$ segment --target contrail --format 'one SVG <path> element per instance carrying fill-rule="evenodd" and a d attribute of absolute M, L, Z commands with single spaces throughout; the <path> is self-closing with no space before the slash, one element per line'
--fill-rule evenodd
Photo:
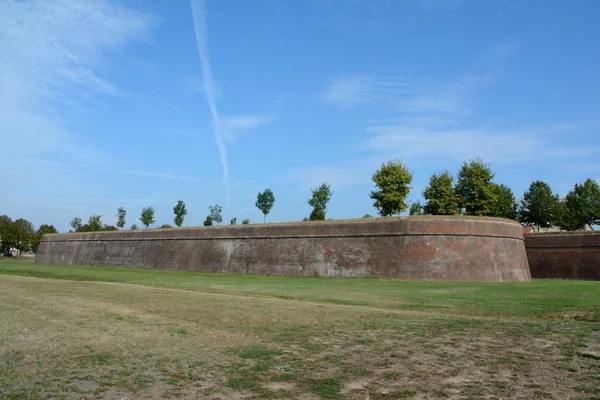
<path fill-rule="evenodd" d="M 207 14 L 204 0 L 190 0 L 190 2 L 198 52 L 201 63 L 201 67 L 204 91 L 212 115 L 215 141 L 218 149 L 223 170 L 223 179 L 226 190 L 226 204 L 229 205 L 230 197 L 230 187 L 228 175 L 228 171 L 227 152 L 223 138 L 221 128 L 221 122 L 216 103 L 216 96 L 208 52 L 207 27 L 206 18 Z"/>

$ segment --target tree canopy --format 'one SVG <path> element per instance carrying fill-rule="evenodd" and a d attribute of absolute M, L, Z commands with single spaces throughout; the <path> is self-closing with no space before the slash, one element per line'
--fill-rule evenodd
<path fill-rule="evenodd" d="M 496 200 L 492 207 L 492 211 L 491 216 L 510 219 L 517 220 L 517 204 L 512 190 L 503 184 L 498 185 L 494 183 L 494 188 Z"/>
<path fill-rule="evenodd" d="M 218 226 L 222 221 L 222 206 L 221 206 L 217 204 L 214 205 L 209 207 L 210 212 L 209 216 L 210 216 L 212 222 L 217 224 Z"/>
<path fill-rule="evenodd" d="M 184 219 L 188 212 L 185 204 L 182 200 L 178 200 L 177 204 L 174 206 L 173 211 L 175 215 L 174 220 L 174 222 L 177 227 L 181 227 L 184 221 Z"/>
<path fill-rule="evenodd" d="M 117 211 L 117 227 L 122 229 L 125 226 L 126 222 L 126 211 L 123 207 L 119 207 Z"/>
<path fill-rule="evenodd" d="M 261 193 L 260 191 L 257 195 L 257 200 L 255 205 L 263 214 L 264 218 L 264 222 L 266 222 L 266 216 L 271 210 L 275 202 L 275 198 L 273 192 L 268 188 Z"/>
<path fill-rule="evenodd" d="M 326 213 L 327 209 L 327 205 L 331 198 L 333 193 L 329 184 L 327 183 L 323 183 L 315 189 L 311 189 L 312 195 L 311 199 L 308 200 L 308 204 L 313 207 L 312 211 L 309 218 L 311 221 L 316 220 L 325 220 Z"/>
<path fill-rule="evenodd" d="M 429 181 L 429 185 L 424 190 L 422 194 L 426 201 L 423 207 L 423 211 L 425 214 L 436 215 L 455 215 L 460 213 L 459 203 L 459 199 L 454 186 L 453 183 L 454 178 L 450 172 L 446 170 L 438 174 L 432 174 Z"/>
<path fill-rule="evenodd" d="M 561 204 L 558 215 L 557 222 L 561 229 L 570 230 L 583 230 L 588 225 L 592 230 L 594 225 L 600 224 L 600 188 L 597 182 L 589 178 L 582 184 L 575 184 L 575 188 L 567 194 Z"/>
<path fill-rule="evenodd" d="M 78 231 L 79 227 L 80 229 L 82 225 L 82 221 L 81 218 L 77 217 L 76 217 L 71 220 L 70 225 L 73 229 L 73 231 Z"/>
<path fill-rule="evenodd" d="M 146 229 L 155 222 L 155 217 L 154 219 L 155 211 L 153 207 L 144 207 L 142 211 L 140 218 L 140 220 L 145 227 Z"/>
<path fill-rule="evenodd" d="M 491 170 L 489 166 L 484 163 L 482 159 L 477 158 L 472 160 L 468 163 L 464 162 L 459 171 L 456 187 L 456 192 L 459 199 L 459 206 L 464 209 L 466 215 L 483 216 L 492 216 L 497 197 L 497 191 L 492 181 L 495 175 Z"/>
<path fill-rule="evenodd" d="M 538 180 L 531 183 L 528 190 L 524 193 L 519 206 L 518 215 L 518 219 L 522 224 L 530 226 L 536 226 L 538 231 L 542 228 L 547 228 L 553 225 L 558 219 L 560 201 L 559 196 L 553 193 L 550 187 L 547 183 Z"/>
<path fill-rule="evenodd" d="M 389 161 L 381 166 L 372 176 L 372 180 L 378 188 L 370 192 L 370 196 L 374 201 L 374 207 L 378 209 L 378 213 L 382 216 L 390 216 L 395 214 L 399 214 L 408 208 L 406 199 L 411 189 L 410 183 L 412 183 L 413 175 L 401 161 Z"/>

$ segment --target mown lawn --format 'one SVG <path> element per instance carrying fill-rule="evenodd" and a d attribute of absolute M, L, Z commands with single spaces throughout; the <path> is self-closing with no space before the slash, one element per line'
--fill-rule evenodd
<path fill-rule="evenodd" d="M 467 283 L 423 282 L 375 279 L 291 277 L 223 274 L 180 271 L 148 270 L 108 267 L 38 265 L 29 260 L 0 260 L 0 274 L 84 281 L 96 281 L 122 283 L 205 292 L 266 297 L 337 304 L 470 315 L 523 316 L 541 318 L 579 317 L 600 320 L 600 283 L 591 281 L 553 280 L 535 280 L 531 283 Z"/>
<path fill-rule="evenodd" d="M 433 283 L 370 279 L 335 279 L 251 276 L 97 267 L 35 265 L 31 261 L 0 259 L 0 399 L 66 398 L 130 399 L 147 398 L 252 399 L 269 398 L 307 399 L 330 398 L 346 399 L 445 398 L 596 399 L 600 397 L 600 282 L 537 280 L 530 284 Z"/>

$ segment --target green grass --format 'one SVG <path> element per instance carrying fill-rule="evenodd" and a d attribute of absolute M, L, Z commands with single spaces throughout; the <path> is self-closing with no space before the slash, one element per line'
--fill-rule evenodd
<path fill-rule="evenodd" d="M 215 293 L 317 302 L 344 305 L 431 312 L 443 314 L 510 316 L 523 316 L 539 318 L 561 318 L 600 321 L 600 282 L 583 281 L 535 280 L 531 283 L 469 283 L 423 282 L 376 279 L 292 277 L 221 274 L 179 271 L 147 270 L 111 267 L 67 266 L 33 264 L 31 260 L 0 259 L 0 274 L 27 276 L 43 278 L 123 283 Z"/>
<path fill-rule="evenodd" d="M 337 398 L 340 391 L 342 387 L 339 379 L 335 378 L 330 378 L 332 379 L 314 380 L 312 383 L 312 388 L 313 392 L 325 398 Z"/>
<path fill-rule="evenodd" d="M 598 398 L 600 331 L 600 282 L 537 280 L 530 284 L 441 283 L 370 279 L 339 279 L 236 275 L 117 268 L 37 265 L 29 261 L 0 259 L 0 398 L 58 398 L 68 400 L 86 398 L 339 398 L 397 399 L 402 398 L 508 398 L 516 392 L 523 398 L 574 398 L 590 400 Z"/>

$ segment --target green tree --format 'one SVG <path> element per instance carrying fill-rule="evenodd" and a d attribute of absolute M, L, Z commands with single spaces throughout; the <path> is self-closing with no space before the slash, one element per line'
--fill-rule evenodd
<path fill-rule="evenodd" d="M 44 234 L 53 234 L 57 233 L 57 231 L 53 225 L 42 224 L 38 229 L 33 239 L 32 246 L 32 250 L 36 253 L 42 238 Z"/>
<path fill-rule="evenodd" d="M 312 206 L 313 209 L 310 215 L 310 220 L 325 220 L 326 213 L 327 209 L 327 205 L 331 198 L 333 193 L 329 184 L 327 183 L 323 183 L 315 189 L 311 189 L 312 195 L 311 199 L 308 200 L 308 204 Z"/>
<path fill-rule="evenodd" d="M 123 207 L 119 207 L 117 211 L 117 227 L 122 229 L 125 226 L 126 222 L 126 211 Z"/>
<path fill-rule="evenodd" d="M 423 211 L 425 214 L 436 215 L 456 215 L 460 213 L 459 200 L 456 190 L 453 183 L 454 178 L 450 172 L 445 170 L 438 174 L 432 174 L 429 180 L 429 184 L 424 190 L 422 194 L 426 201 L 423 207 Z"/>
<path fill-rule="evenodd" d="M 26 220 L 21 218 L 14 221 L 13 223 L 14 243 L 14 247 L 20 251 L 25 251 L 30 249 L 35 240 L 35 232 L 34 227 L 32 223 Z"/>
<path fill-rule="evenodd" d="M 160 226 L 159 229 L 169 229 L 174 228 L 169 224 L 164 224 Z"/>
<path fill-rule="evenodd" d="M 134 225 L 131 225 L 130 230 L 138 230 L 138 226 L 136 224 L 132 224 Z"/>
<path fill-rule="evenodd" d="M 117 231 L 118 229 L 117 227 L 109 225 L 103 225 L 101 231 Z"/>
<path fill-rule="evenodd" d="M 413 202 L 410 206 L 409 211 L 409 215 L 423 215 L 423 207 L 420 202 L 416 201 L 418 202 Z"/>
<path fill-rule="evenodd" d="M 250 220 L 248 219 L 243 219 L 242 224 L 249 224 L 250 222 Z"/>
<path fill-rule="evenodd" d="M 364 214 L 362 218 L 366 218 L 364 219 L 368 218 L 372 218 L 373 217 L 369 214 Z"/>
<path fill-rule="evenodd" d="M 213 224 L 213 218 L 209 215 L 208 215 L 203 223 L 204 226 L 212 226 Z"/>
<path fill-rule="evenodd" d="M 174 222 L 177 227 L 181 227 L 184 221 L 185 216 L 187 215 L 187 211 L 185 203 L 182 200 L 178 200 L 177 204 L 174 206 L 173 211 L 175 215 L 174 220 Z"/>
<path fill-rule="evenodd" d="M 542 181 L 535 181 L 530 184 L 529 188 L 524 194 L 519 206 L 518 217 L 519 222 L 525 225 L 537 227 L 538 231 L 542 228 L 546 228 L 551 226 L 558 221 L 560 209 L 560 200 L 558 195 L 553 194 L 549 185 Z"/>
<path fill-rule="evenodd" d="M 217 223 L 218 226 L 222 221 L 222 206 L 216 204 L 212 206 L 209 206 L 211 220 L 213 223 Z"/>
<path fill-rule="evenodd" d="M 76 217 L 71 220 L 70 225 L 73 229 L 73 231 L 77 231 L 82 226 L 82 222 L 81 218 L 77 217 Z"/>
<path fill-rule="evenodd" d="M 263 213 L 264 219 L 264 223 L 266 223 L 266 217 L 269 213 L 274 205 L 275 199 L 274 195 L 270 188 L 266 188 L 263 193 L 259 192 L 257 196 L 257 200 L 255 206 Z"/>
<path fill-rule="evenodd" d="M 598 225 L 600 222 L 600 186 L 593 180 L 588 178 L 583 184 L 575 184 L 575 188 L 567 194 L 561 205 L 557 223 L 563 230 L 581 230 L 585 229 L 586 225 L 593 229 L 593 225 Z"/>
<path fill-rule="evenodd" d="M 411 189 L 410 183 L 412 183 L 413 175 L 401 161 L 389 161 L 381 166 L 372 176 L 373 181 L 377 187 L 377 190 L 371 191 L 370 196 L 374 201 L 374 207 L 378 209 L 378 213 L 382 216 L 390 216 L 395 214 L 399 214 L 408 208 L 406 199 Z"/>
<path fill-rule="evenodd" d="M 494 205 L 496 202 L 496 191 L 492 181 L 495 176 L 488 165 L 484 164 L 483 159 L 477 158 L 468 163 L 464 162 L 459 171 L 456 188 L 456 192 L 459 198 L 459 207 L 464 208 L 466 215 L 483 216 L 488 216 L 492 215 Z"/>
<path fill-rule="evenodd" d="M 154 223 L 155 223 L 155 217 L 154 219 L 155 211 L 153 207 L 144 207 L 142 211 L 140 218 L 140 220 L 145 227 L 145 229 L 149 229 L 147 228 Z"/>
<path fill-rule="evenodd" d="M 14 228 L 12 219 L 6 215 L 2 215 L 0 218 L 0 241 L 1 243 L 0 250 L 5 250 L 9 248 L 14 246 L 14 239 L 15 241 L 14 232 Z"/>
<path fill-rule="evenodd" d="M 510 219 L 515 220 L 517 219 L 517 205 L 514 194 L 511 189 L 506 186 L 502 184 L 494 184 L 494 188 L 496 200 L 497 201 L 493 204 L 491 216 Z"/>
<path fill-rule="evenodd" d="M 101 215 L 91 215 L 88 220 L 87 225 L 89 229 L 88 231 L 98 231 L 102 230 L 103 225 L 102 222 Z"/>
<path fill-rule="evenodd" d="M 230 220 L 230 225 L 236 225 L 237 221 L 237 217 L 236 219 L 235 217 Z"/>

